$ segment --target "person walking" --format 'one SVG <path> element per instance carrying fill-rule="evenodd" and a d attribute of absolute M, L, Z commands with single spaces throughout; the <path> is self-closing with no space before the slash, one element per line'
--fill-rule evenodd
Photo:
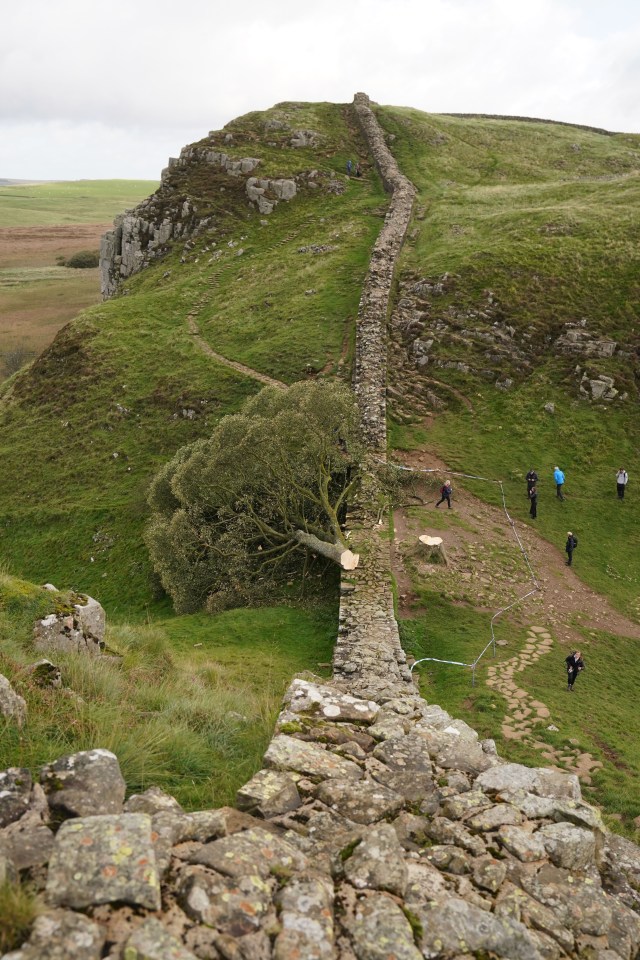
<path fill-rule="evenodd" d="M 563 471 L 556 465 L 554 468 L 554 480 L 556 484 L 557 497 L 563 501 L 565 498 L 563 492 L 563 487 L 565 480 L 565 476 Z"/>
<path fill-rule="evenodd" d="M 537 484 L 538 480 L 538 476 L 536 471 L 532 468 L 526 475 L 527 489 L 527 496 L 530 497 L 532 488 Z"/>
<path fill-rule="evenodd" d="M 620 500 L 624 499 L 625 491 L 626 486 L 628 482 L 628 474 L 624 468 L 620 467 L 616 475 L 617 493 Z"/>
<path fill-rule="evenodd" d="M 576 650 L 569 655 L 565 660 L 567 674 L 568 692 L 574 692 L 574 684 L 579 672 L 582 672 L 585 668 L 585 664 L 580 651 Z"/>
<path fill-rule="evenodd" d="M 451 509 L 451 502 L 452 488 L 451 483 L 448 479 L 444 484 L 441 489 L 441 498 L 436 504 L 436 509 L 446 500 L 449 509 Z"/>
<path fill-rule="evenodd" d="M 531 519 L 537 519 L 537 488 L 535 485 L 530 488 L 528 495 L 530 500 L 530 515 Z"/>
<path fill-rule="evenodd" d="M 566 562 L 568 566 L 572 566 L 572 558 L 574 549 L 577 547 L 578 543 L 577 536 L 576 538 L 570 530 L 567 534 L 567 539 L 565 547 L 565 551 L 568 558 Z"/>
<path fill-rule="evenodd" d="M 346 171 L 348 176 L 350 176 L 352 172 L 353 165 L 351 159 L 348 159 L 346 165 Z"/>

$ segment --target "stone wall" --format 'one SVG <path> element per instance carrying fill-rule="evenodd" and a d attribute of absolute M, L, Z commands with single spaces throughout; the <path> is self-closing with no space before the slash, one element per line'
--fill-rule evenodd
<path fill-rule="evenodd" d="M 370 107 L 367 95 L 359 92 L 354 99 L 355 113 L 385 187 L 392 195 L 385 222 L 372 251 L 369 269 L 363 287 L 358 313 L 354 387 L 360 408 L 363 426 L 368 443 L 384 456 L 386 451 L 386 413 L 385 394 L 387 383 L 387 321 L 395 267 L 410 220 L 415 193 L 414 185 L 399 171 L 397 163 L 387 147 L 383 133 Z"/>

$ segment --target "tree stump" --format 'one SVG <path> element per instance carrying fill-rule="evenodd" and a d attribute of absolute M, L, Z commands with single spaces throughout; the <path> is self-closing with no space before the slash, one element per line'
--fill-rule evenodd
<path fill-rule="evenodd" d="M 444 547 L 442 538 L 438 537 L 433 537 L 426 535 L 421 535 L 418 539 L 426 548 L 428 562 L 448 565 L 448 559 Z"/>

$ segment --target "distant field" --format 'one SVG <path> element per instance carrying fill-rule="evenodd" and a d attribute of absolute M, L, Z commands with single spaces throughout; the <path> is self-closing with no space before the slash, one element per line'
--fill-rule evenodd
<path fill-rule="evenodd" d="M 69 224 L 82 224 L 110 222 L 117 213 L 135 205 L 157 188 L 157 182 L 144 180 L 81 180 L 36 184 L 0 186 L 0 227 L 33 226 Z"/>
<path fill-rule="evenodd" d="M 100 300 L 98 269 L 72 270 L 57 266 L 57 257 L 67 257 L 81 250 L 97 250 L 102 236 L 118 213 L 133 206 L 154 191 L 157 182 L 120 180 L 88 181 L 64 182 L 0 186 L 0 376 L 8 371 L 1 368 L 7 353 L 18 349 L 26 356 L 37 355 L 50 344 L 57 331 L 82 310 Z"/>

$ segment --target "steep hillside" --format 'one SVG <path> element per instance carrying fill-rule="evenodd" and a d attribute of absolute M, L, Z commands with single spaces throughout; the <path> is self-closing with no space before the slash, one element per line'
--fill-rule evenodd
<path fill-rule="evenodd" d="M 206 225 L 193 238 L 173 244 L 144 271 L 128 278 L 118 297 L 88 311 L 66 327 L 33 366 L 7 386 L 3 403 L 0 453 L 4 479 L 0 550 L 14 572 L 39 581 L 50 579 L 53 562 L 58 580 L 99 596 L 112 613 L 138 616 L 153 597 L 149 566 L 141 538 L 147 484 L 154 470 L 182 444 L 202 434 L 263 384 L 252 375 L 241 374 L 217 361 L 211 351 L 284 382 L 349 368 L 355 314 L 371 244 L 378 231 L 386 204 L 377 177 L 370 170 L 362 180 L 347 180 L 344 173 L 347 158 L 369 163 L 348 109 L 337 105 L 283 104 L 266 113 L 242 117 L 212 139 L 226 144 L 226 152 L 260 159 L 259 171 L 267 176 L 299 177 L 297 196 L 262 214 L 246 195 L 246 179 L 207 161 L 194 145 L 170 182 L 172 205 L 205 214 Z M 162 208 L 167 199 L 161 190 L 148 202 Z"/>

